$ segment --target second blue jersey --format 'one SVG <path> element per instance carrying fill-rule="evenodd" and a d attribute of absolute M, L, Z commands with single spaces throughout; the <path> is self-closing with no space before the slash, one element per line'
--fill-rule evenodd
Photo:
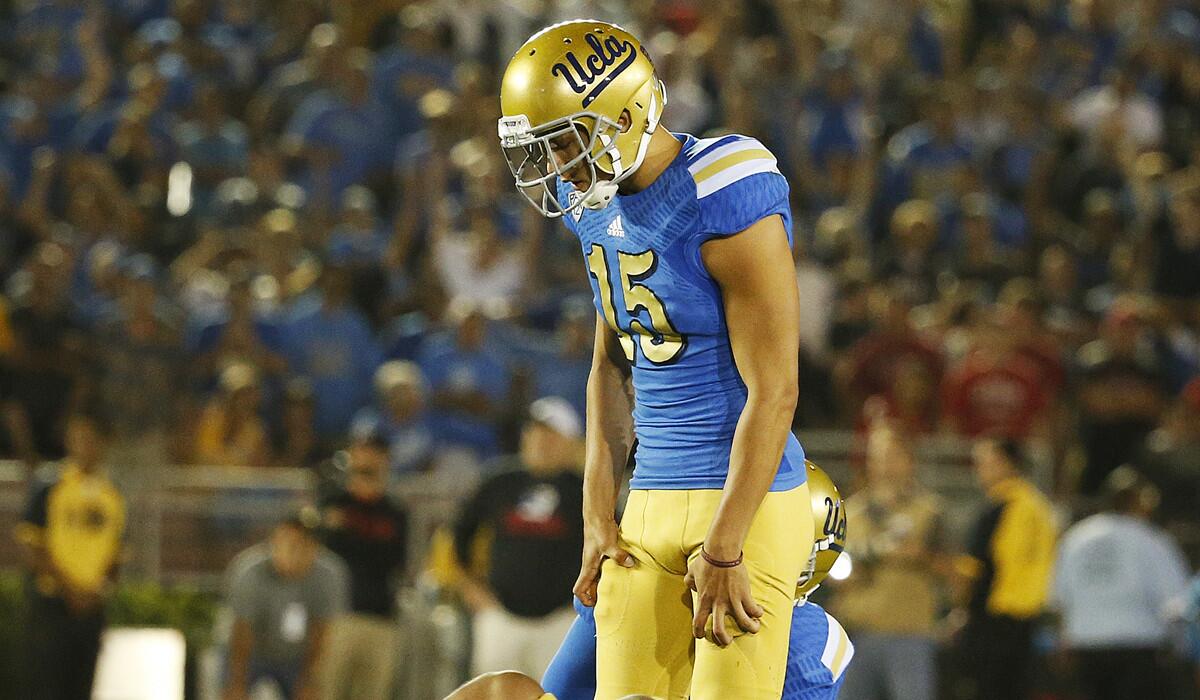
<path fill-rule="evenodd" d="M 768 216 L 781 216 L 790 240 L 792 228 L 787 180 L 779 173 L 775 158 L 757 140 L 738 135 L 702 140 L 676 134 L 684 146 L 679 155 L 649 187 L 635 194 L 618 196 L 603 210 L 582 209 L 564 217 L 568 227 L 578 236 L 589 273 L 597 310 L 615 331 L 631 364 L 635 394 L 634 423 L 638 443 L 632 489 L 718 489 L 724 487 L 735 428 L 748 396 L 734 362 L 720 290 L 704 266 L 700 251 L 702 244 L 714 238 L 735 235 Z M 771 490 L 792 489 L 805 481 L 804 452 L 795 437 L 790 435 Z M 567 207 L 578 195 L 569 184 L 559 182 L 559 197 Z"/>

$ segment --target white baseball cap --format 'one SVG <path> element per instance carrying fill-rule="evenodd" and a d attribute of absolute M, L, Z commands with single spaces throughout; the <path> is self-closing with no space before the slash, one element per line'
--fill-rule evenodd
<path fill-rule="evenodd" d="M 571 438 L 580 438 L 583 433 L 583 427 L 578 414 L 568 401 L 556 396 L 549 396 L 538 399 L 531 404 L 529 410 L 529 416 L 532 421 L 545 425 L 561 435 Z"/>

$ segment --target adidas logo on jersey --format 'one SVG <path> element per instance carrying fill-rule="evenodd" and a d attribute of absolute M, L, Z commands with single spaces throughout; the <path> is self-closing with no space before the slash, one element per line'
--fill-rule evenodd
<path fill-rule="evenodd" d="M 626 237 L 621 218 L 619 215 L 607 226 L 607 234 L 613 237 L 622 238 Z"/>

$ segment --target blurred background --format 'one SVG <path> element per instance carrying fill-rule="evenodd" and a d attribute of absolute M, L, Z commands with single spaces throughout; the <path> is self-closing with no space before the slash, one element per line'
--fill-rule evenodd
<path fill-rule="evenodd" d="M 179 697 L 128 689 L 139 629 L 174 628 L 179 636 L 142 640 L 170 656 L 189 698 L 439 698 L 473 672 L 513 666 L 539 676 L 567 623 L 580 542 L 580 442 L 594 313 L 577 241 L 519 200 L 495 142 L 499 72 L 526 36 L 546 23 L 583 16 L 617 22 L 643 38 L 668 89 L 665 125 L 700 136 L 739 131 L 762 139 L 790 180 L 796 224 L 795 264 L 804 312 L 796 434 L 849 497 L 849 564 L 817 595 L 859 644 L 843 698 L 1196 698 L 1200 546 L 1200 4 L 1192 0 L 423 0 L 1 0 L 0 5 L 0 596 L 0 697 L 85 697 L 99 629 L 133 646 L 105 642 L 95 697 Z M 1009 654 L 979 664 L 978 648 Z M 1019 678 L 997 692 L 995 677 Z"/>

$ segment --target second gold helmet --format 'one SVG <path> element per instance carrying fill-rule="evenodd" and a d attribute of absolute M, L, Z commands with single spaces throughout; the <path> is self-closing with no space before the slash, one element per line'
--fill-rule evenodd
<path fill-rule="evenodd" d="M 796 597 L 801 598 L 813 592 L 827 576 L 845 547 L 847 526 L 846 513 L 843 500 L 837 487 L 823 469 L 812 462 L 805 461 L 813 514 L 815 539 L 809 561 L 797 582 Z"/>

